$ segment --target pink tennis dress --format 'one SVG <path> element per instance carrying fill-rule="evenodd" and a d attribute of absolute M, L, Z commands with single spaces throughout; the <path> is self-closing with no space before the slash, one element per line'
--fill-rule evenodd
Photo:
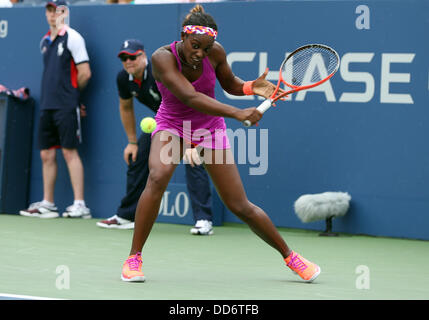
<path fill-rule="evenodd" d="M 223 117 L 214 116 L 202 113 L 184 104 L 178 99 L 160 82 L 155 81 L 162 96 L 162 101 L 158 111 L 155 117 L 157 123 L 157 127 L 152 136 L 159 131 L 167 131 L 182 138 L 186 141 L 205 148 L 214 149 L 229 149 L 230 145 L 228 137 L 226 133 L 226 125 Z M 208 58 L 206 56 L 202 62 L 203 71 L 200 77 L 196 81 L 192 82 L 195 90 L 215 99 L 215 94 L 216 74 Z M 182 68 L 176 49 L 177 40 L 170 45 L 172 52 L 176 58 L 180 72 Z"/>

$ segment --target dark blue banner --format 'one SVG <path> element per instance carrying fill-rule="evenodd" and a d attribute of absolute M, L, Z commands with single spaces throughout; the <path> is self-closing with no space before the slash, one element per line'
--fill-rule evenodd
<path fill-rule="evenodd" d="M 294 203 L 301 195 L 335 191 L 348 192 L 351 196 L 350 209 L 345 216 L 333 221 L 334 231 L 387 236 L 429 239 L 429 149 L 427 139 L 429 132 L 428 66 L 429 44 L 425 37 L 429 26 L 429 5 L 427 1 L 402 1 L 271 1 L 204 4 L 206 11 L 212 14 L 219 27 L 218 41 L 224 46 L 228 60 L 235 74 L 245 80 L 253 80 L 269 67 L 268 80 L 277 81 L 280 63 L 288 52 L 307 43 L 323 43 L 337 50 L 341 59 L 340 69 L 332 79 L 321 86 L 294 94 L 267 112 L 257 127 L 246 129 L 238 122 L 227 119 L 231 141 L 234 145 L 235 158 L 250 200 L 265 210 L 277 226 L 323 230 L 326 222 L 302 223 L 294 212 Z M 181 22 L 192 5 L 71 6 L 71 26 L 79 31 L 86 40 L 93 76 L 84 96 L 89 116 L 83 120 L 83 144 L 80 150 L 85 168 L 85 186 L 87 201 L 96 218 L 113 215 L 125 190 L 126 166 L 122 158 L 126 137 L 120 121 L 115 76 L 122 66 L 116 56 L 122 42 L 125 38 L 137 38 L 142 40 L 149 55 L 159 47 L 179 39 Z M 0 83 L 10 88 L 29 87 L 37 102 L 39 97 L 42 64 L 39 42 L 48 29 L 43 7 L 0 9 Z M 160 221 L 184 222 L 184 197 L 175 186 L 170 191 L 169 205 L 160 211 Z M 72 202 L 72 193 L 65 164 L 59 160 L 60 169 L 56 189 L 57 205 L 63 208 Z M 42 195 L 41 163 L 38 149 L 33 151 L 30 201 L 39 201 Z M 217 86 L 216 95 L 220 101 L 239 107 L 257 106 L 262 101 L 252 96 L 232 97 Z M 178 167 L 171 184 L 182 185 L 186 194 L 183 165 Z M 138 118 L 152 115 L 149 110 L 135 102 Z M 239 222 L 233 214 L 225 210 L 223 221 Z M 324 66 L 316 61 L 313 70 L 323 70 Z M 171 215 L 176 200 L 179 208 Z M 36 109 L 35 126 L 37 131 L 38 113 Z"/>

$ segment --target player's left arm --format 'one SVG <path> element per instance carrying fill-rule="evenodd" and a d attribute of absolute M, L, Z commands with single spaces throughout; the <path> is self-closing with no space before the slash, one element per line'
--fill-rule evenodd
<path fill-rule="evenodd" d="M 244 81 L 238 77 L 233 73 L 231 68 L 227 61 L 226 57 L 226 53 L 224 49 L 220 44 L 216 42 L 213 48 L 212 56 L 216 63 L 216 75 L 219 82 L 223 89 L 230 94 L 238 96 L 244 95 L 243 89 Z M 268 73 L 268 67 L 263 74 L 253 81 L 251 85 L 253 94 L 261 96 L 267 98 L 269 98 L 274 91 L 276 86 L 272 83 L 265 79 Z"/>
<path fill-rule="evenodd" d="M 226 57 L 226 53 L 224 49 L 220 43 L 215 42 L 211 50 L 210 54 L 210 58 L 213 62 L 214 60 L 216 76 L 219 83 L 224 90 L 228 93 L 233 95 L 240 96 L 244 95 L 243 90 L 244 81 L 235 75 L 232 71 L 230 66 L 227 61 Z"/>

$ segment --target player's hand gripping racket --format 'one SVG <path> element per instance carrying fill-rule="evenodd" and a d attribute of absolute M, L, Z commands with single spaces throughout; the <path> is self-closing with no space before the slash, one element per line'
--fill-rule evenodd
<path fill-rule="evenodd" d="M 308 44 L 297 49 L 286 57 L 282 63 L 279 72 L 279 79 L 276 87 L 271 97 L 260 104 L 256 109 L 262 113 L 266 112 L 274 102 L 286 96 L 295 92 L 315 87 L 325 82 L 331 78 L 339 68 L 340 62 L 339 56 L 336 51 L 328 46 L 320 44 Z M 325 64 L 325 69 L 317 68 L 318 72 L 309 70 L 314 72 L 307 72 L 309 67 L 315 68 L 321 61 Z M 282 83 L 291 89 L 278 95 L 279 88 Z M 246 120 L 242 123 L 247 127 L 251 126 L 250 120 Z"/>

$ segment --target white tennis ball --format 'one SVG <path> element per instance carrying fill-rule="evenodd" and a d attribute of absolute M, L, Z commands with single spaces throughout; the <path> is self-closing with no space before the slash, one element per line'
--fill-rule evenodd
<path fill-rule="evenodd" d="M 146 117 L 142 119 L 140 123 L 141 130 L 146 133 L 152 133 L 156 128 L 157 124 L 154 118 L 150 117 Z"/>

